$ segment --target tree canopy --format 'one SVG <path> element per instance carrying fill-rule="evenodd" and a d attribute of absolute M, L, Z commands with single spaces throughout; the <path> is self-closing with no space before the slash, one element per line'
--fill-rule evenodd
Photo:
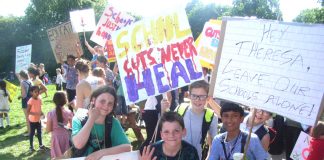
<path fill-rule="evenodd" d="M 320 8 L 312 9 L 303 10 L 293 21 L 297 22 L 310 23 L 324 23 L 324 7 Z"/>

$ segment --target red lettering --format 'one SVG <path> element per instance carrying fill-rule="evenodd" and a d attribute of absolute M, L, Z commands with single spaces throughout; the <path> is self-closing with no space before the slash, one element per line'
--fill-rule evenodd
<path fill-rule="evenodd" d="M 167 62 L 171 61 L 171 59 L 170 46 L 169 44 L 166 48 L 166 50 L 163 48 L 158 48 L 158 51 L 162 52 L 161 53 L 161 61 L 163 65 Z"/>
<path fill-rule="evenodd" d="M 176 49 L 177 49 L 177 44 L 171 44 L 171 50 L 173 61 L 179 61 L 179 57 L 177 56 L 177 52 L 178 53 Z"/>
<path fill-rule="evenodd" d="M 147 57 L 150 61 L 150 63 L 148 64 L 152 65 L 157 64 L 157 63 L 154 57 L 151 56 L 151 54 L 153 50 L 153 48 L 150 48 L 147 52 Z"/>
<path fill-rule="evenodd" d="M 213 28 L 212 27 L 208 27 L 205 32 L 205 35 L 210 38 L 215 38 L 219 39 L 220 37 L 220 30 L 213 30 Z"/>
<path fill-rule="evenodd" d="M 129 74 L 134 74 L 131 68 L 128 68 L 128 61 L 129 63 L 128 58 L 124 63 L 123 69 L 126 71 L 128 77 L 129 76 L 131 75 Z"/>

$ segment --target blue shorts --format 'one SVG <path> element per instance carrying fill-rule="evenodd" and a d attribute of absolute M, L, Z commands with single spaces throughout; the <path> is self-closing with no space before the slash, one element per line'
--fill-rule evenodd
<path fill-rule="evenodd" d="M 26 98 L 22 98 L 22 108 L 25 108 L 23 109 L 27 108 L 27 103 L 30 98 L 31 97 L 24 97 Z"/>

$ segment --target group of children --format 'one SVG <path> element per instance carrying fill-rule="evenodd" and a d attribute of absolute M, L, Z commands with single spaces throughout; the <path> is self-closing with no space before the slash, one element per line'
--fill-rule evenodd
<path fill-rule="evenodd" d="M 237 155 L 241 156 L 245 149 L 246 151 L 246 159 L 264 160 L 270 158 L 267 151 L 269 144 L 269 138 L 267 134 L 252 134 L 249 142 L 247 142 L 248 134 L 245 129 L 249 127 L 247 122 L 252 121 L 251 115 L 244 118 L 244 109 L 237 104 L 230 102 L 225 103 L 221 105 L 220 118 L 223 125 L 223 133 L 218 133 L 218 117 L 206 107 L 207 101 L 210 97 L 208 96 L 209 86 L 206 81 L 198 81 L 191 84 L 189 90 L 189 95 L 190 103 L 183 107 L 180 105 L 173 111 L 167 111 L 171 104 L 167 101 L 161 102 L 162 114 L 159 120 L 158 128 L 161 140 L 142 148 L 140 160 L 157 159 L 179 159 L 194 160 L 207 158 L 211 160 L 228 159 L 232 159 Z M 129 151 L 129 142 L 126 138 L 120 139 L 120 136 L 127 137 L 122 129 L 120 123 L 114 118 L 111 133 L 115 134 L 116 138 L 108 137 L 112 141 L 113 145 L 105 145 L 107 139 L 106 134 L 106 116 L 111 116 L 117 104 L 118 99 L 115 90 L 106 85 L 95 90 L 90 97 L 91 108 L 89 110 L 88 118 L 84 123 L 70 111 L 64 107 L 68 102 L 65 91 L 57 91 L 52 98 L 56 108 L 47 113 L 46 131 L 52 132 L 51 143 L 51 158 L 60 157 L 71 147 L 69 143 L 71 135 L 70 129 L 72 128 L 72 145 L 76 150 L 86 147 L 89 152 L 85 152 L 78 156 L 89 156 L 97 158 L 113 153 L 119 153 Z M 33 143 L 33 139 L 36 129 L 40 150 L 46 149 L 42 142 L 42 132 L 40 120 L 42 115 L 42 101 L 40 95 L 41 90 L 39 86 L 33 86 L 28 78 L 27 71 L 21 71 L 20 74 L 22 90 L 22 106 L 26 114 L 29 131 L 30 151 L 34 151 Z M 5 81 L 0 81 L 0 127 L 3 128 L 3 118 L 6 117 L 7 123 L 7 127 L 10 126 L 8 114 L 10 100 Z M 309 151 L 313 151 L 310 155 L 324 158 L 317 146 L 323 147 L 324 132 L 323 124 L 319 122 L 319 127 L 315 127 L 313 134 L 312 145 Z M 257 109 L 256 116 L 254 119 L 256 126 L 262 126 L 264 121 L 271 117 L 271 113 Z M 208 144 L 210 148 L 208 154 L 203 156 L 204 144 Z M 91 149 L 92 145 L 88 146 L 89 141 L 98 145 L 95 150 Z M 250 143 L 246 150 L 246 143 Z M 102 116 L 101 120 L 97 119 Z M 257 131 L 253 128 L 253 132 Z"/>

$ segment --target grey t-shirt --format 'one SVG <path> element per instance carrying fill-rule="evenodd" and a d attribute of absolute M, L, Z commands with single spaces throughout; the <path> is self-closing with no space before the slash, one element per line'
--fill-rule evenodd
<path fill-rule="evenodd" d="M 196 148 L 200 159 L 202 158 L 202 150 L 200 142 L 202 134 L 202 125 L 204 116 L 204 112 L 200 113 L 202 114 L 197 114 L 193 113 L 192 108 L 190 105 L 183 117 L 185 125 L 187 132 L 186 136 L 182 139 L 193 145 Z M 213 119 L 208 132 L 212 137 L 212 138 L 216 136 L 217 132 L 218 119 L 217 116 L 214 115 Z"/>

